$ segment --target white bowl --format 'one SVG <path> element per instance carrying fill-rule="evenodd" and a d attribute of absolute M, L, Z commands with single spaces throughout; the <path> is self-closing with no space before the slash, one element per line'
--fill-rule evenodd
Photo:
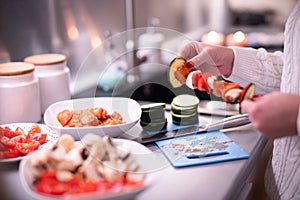
<path fill-rule="evenodd" d="M 49 106 L 46 110 L 44 114 L 44 121 L 46 125 L 50 127 L 59 134 L 63 134 L 66 133 L 71 135 L 77 140 L 78 140 L 88 133 L 93 133 L 101 135 L 108 135 L 112 137 L 118 137 L 130 129 L 139 121 L 141 114 L 141 109 L 139 104 L 134 100 L 129 98 L 119 97 L 96 97 L 94 98 L 85 98 L 70 100 L 61 101 L 53 104 Z M 78 127 L 64 127 L 58 122 L 57 117 L 58 113 L 66 109 L 73 110 L 81 110 L 96 107 L 103 107 L 110 115 L 114 112 L 118 112 L 123 118 L 124 124 L 114 125 L 100 126 Z"/>
<path fill-rule="evenodd" d="M 127 140 L 123 139 L 113 139 L 113 141 L 117 147 L 129 150 L 132 154 L 137 163 L 140 165 L 139 171 L 137 172 L 145 175 L 144 183 L 143 187 L 130 190 L 118 193 L 108 194 L 103 195 L 96 192 L 76 194 L 70 195 L 49 195 L 38 193 L 35 189 L 32 183 L 33 178 L 33 174 L 29 171 L 29 159 L 25 159 L 21 161 L 19 168 L 19 175 L 21 183 L 28 195 L 29 195 L 35 199 L 52 200 L 63 200 L 67 199 L 86 200 L 112 200 L 133 199 L 137 195 L 147 188 L 152 186 L 159 177 L 161 173 L 159 172 L 150 173 L 149 165 L 154 161 L 158 161 L 159 157 L 158 157 L 150 150 L 144 146 L 134 141 Z M 41 152 L 37 152 L 37 153 L 31 156 L 33 160 L 34 156 L 39 154 Z"/>

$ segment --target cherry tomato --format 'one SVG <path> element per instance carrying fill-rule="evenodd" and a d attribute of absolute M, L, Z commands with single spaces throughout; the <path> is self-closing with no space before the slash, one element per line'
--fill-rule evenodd
<path fill-rule="evenodd" d="M 26 137 L 23 135 L 18 135 L 20 136 L 16 136 L 10 139 L 12 142 L 13 143 L 18 144 L 16 143 L 21 143 L 25 142 Z"/>
<path fill-rule="evenodd" d="M 56 179 L 56 171 L 52 170 L 45 170 L 47 171 L 43 171 L 40 176 L 40 180 L 47 179 Z"/>
<path fill-rule="evenodd" d="M 18 135 L 24 135 L 25 137 L 26 133 L 21 127 L 17 127 L 15 131 L 15 134 Z"/>
<path fill-rule="evenodd" d="M 0 142 L 0 151 L 3 151 L 8 149 L 8 147 L 7 147 L 3 144 Z"/>
<path fill-rule="evenodd" d="M 125 179 L 112 182 L 108 182 L 103 180 L 97 182 L 93 182 L 88 180 L 79 179 L 75 174 L 69 181 L 60 181 L 57 179 L 57 175 L 56 171 L 49 170 L 42 172 L 36 183 L 36 190 L 42 193 L 58 195 L 66 194 L 75 194 L 93 192 L 97 191 L 97 195 L 103 195 L 107 194 L 111 192 L 118 192 L 135 189 L 143 186 L 143 181 L 132 181 Z"/>
<path fill-rule="evenodd" d="M 12 131 L 9 127 L 0 127 L 0 137 L 5 136 L 9 138 L 10 138 L 20 135 L 20 132 L 16 131 Z"/>
<path fill-rule="evenodd" d="M 1 136 L 0 142 L 4 145 L 9 148 L 12 148 L 16 146 L 16 142 L 10 139 L 9 137 L 3 136 L 2 138 Z"/>
<path fill-rule="evenodd" d="M 17 143 L 16 146 L 17 150 L 19 151 L 20 155 L 24 155 L 23 156 L 28 154 L 35 150 L 40 146 L 39 142 L 33 140 L 28 143 Z"/>
<path fill-rule="evenodd" d="M 75 193 L 81 193 L 92 192 L 97 191 L 97 184 L 96 184 L 89 180 L 84 180 L 86 181 L 81 182 L 78 186 Z"/>
<path fill-rule="evenodd" d="M 60 195 L 68 192 L 69 194 L 77 190 L 74 189 L 78 188 L 79 182 L 78 178 L 75 176 L 73 176 L 70 180 L 63 182 L 62 182 L 57 179 L 56 172 L 54 171 L 44 171 L 41 175 L 37 183 L 36 188 L 38 192 L 50 194 Z"/>
<path fill-rule="evenodd" d="M 26 136 L 27 141 L 35 140 L 39 142 L 40 144 L 44 144 L 46 141 L 47 134 L 43 133 L 41 133 L 41 127 L 36 124 L 34 124 L 28 132 L 27 137 Z"/>
<path fill-rule="evenodd" d="M 70 189 L 67 184 L 61 183 L 56 179 L 52 179 L 48 178 L 50 179 L 43 179 L 38 182 L 36 186 L 37 191 L 43 193 L 49 194 L 60 195 L 65 193 Z"/>
<path fill-rule="evenodd" d="M 205 80 L 203 76 L 201 76 L 198 81 L 198 82 L 197 86 L 198 90 L 208 92 L 206 93 L 210 94 L 210 90 L 208 85 Z"/>
<path fill-rule="evenodd" d="M 196 73 L 193 80 L 192 79 L 192 83 L 193 87 L 197 87 L 198 86 L 198 82 L 202 75 L 198 73 Z"/>
<path fill-rule="evenodd" d="M 29 136 L 31 134 L 37 133 L 41 133 L 41 129 L 39 125 L 35 124 L 34 124 L 28 132 Z"/>
<path fill-rule="evenodd" d="M 126 190 L 130 190 L 138 188 L 143 187 L 144 184 L 142 180 L 140 181 L 132 181 L 126 180 L 125 184 L 124 185 L 124 189 Z"/>
<path fill-rule="evenodd" d="M 3 151 L 0 152 L 0 157 L 1 159 L 6 158 L 13 158 L 18 157 L 19 153 L 19 151 L 15 148 L 11 148 L 7 149 Z"/>
<path fill-rule="evenodd" d="M 113 186 L 113 184 L 103 180 L 102 180 L 100 181 L 99 181 L 96 183 L 97 187 L 97 193 L 100 192 L 98 193 L 104 194 L 111 190 L 111 189 Z"/>
<path fill-rule="evenodd" d="M 28 134 L 26 138 L 27 141 L 31 141 L 33 140 L 37 141 L 41 144 L 47 143 L 46 142 L 47 134 L 45 133 L 30 133 L 32 134 Z"/>
<path fill-rule="evenodd" d="M 32 146 L 33 150 L 35 150 L 39 148 L 40 147 L 40 143 L 37 141 L 33 140 L 28 143 Z"/>

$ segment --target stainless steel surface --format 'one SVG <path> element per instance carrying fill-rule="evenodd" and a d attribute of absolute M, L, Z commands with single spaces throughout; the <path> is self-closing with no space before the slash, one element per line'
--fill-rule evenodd
<path fill-rule="evenodd" d="M 104 31 L 108 29 L 114 33 L 118 33 L 126 30 L 125 15 L 125 1 L 113 0 L 49 0 L 40 1 L 32 0 L 28 0 L 25 2 L 20 2 L 16 0 L 1 0 L 1 4 L 0 11 L 1 15 L 0 20 L 0 39 L 2 48 L 7 52 L 12 61 L 19 61 L 30 55 L 51 52 L 64 53 L 68 58 L 68 65 L 71 69 L 72 80 L 74 80 L 80 66 L 89 53 L 104 39 Z"/>
<path fill-rule="evenodd" d="M 185 128 L 181 128 L 176 130 L 171 130 L 165 133 L 160 133 L 156 135 L 154 135 L 150 137 L 141 138 L 140 142 L 144 144 L 152 142 L 159 140 L 171 138 L 184 136 L 189 135 L 196 134 L 204 132 L 214 131 L 222 129 L 232 128 L 237 127 L 251 123 L 250 122 L 250 121 L 247 114 L 240 114 L 242 115 L 237 115 L 224 118 L 220 120 L 215 121 L 199 127 L 195 126 Z"/>
<path fill-rule="evenodd" d="M 128 30 L 131 36 L 126 37 L 127 41 L 118 43 L 114 43 L 114 51 L 118 53 L 123 53 L 128 46 L 132 46 L 139 35 L 143 33 L 130 32 L 129 29 L 141 28 L 148 27 L 149 19 L 156 18 L 160 20 L 160 27 L 185 35 L 191 40 L 199 40 L 201 35 L 214 27 L 211 21 L 217 15 L 210 15 L 210 10 L 215 14 L 221 14 L 218 8 L 213 9 L 209 0 L 189 0 L 185 1 L 179 0 L 167 0 L 163 3 L 159 0 L 51 0 L 38 1 L 34 0 L 27 0 L 21 3 L 17 0 L 1 0 L 0 15 L 0 62 L 13 61 L 20 61 L 29 55 L 53 52 L 66 54 L 68 58 L 68 67 L 70 67 L 72 88 L 77 80 L 78 74 L 83 73 L 84 77 L 96 77 L 92 81 L 88 78 L 79 83 L 83 86 L 76 91 L 72 90 L 72 92 L 77 94 L 93 87 L 93 89 L 97 88 L 97 81 L 102 75 L 110 63 L 104 62 L 105 53 L 102 46 L 107 39 L 104 33 L 108 30 L 115 36 Z M 243 26 L 236 27 L 233 23 L 226 23 L 228 26 L 225 34 L 231 31 L 242 30 L 246 32 L 260 31 L 265 32 L 266 30 L 275 34 L 273 30 L 282 31 L 283 27 L 281 23 L 275 25 L 271 23 L 266 26 Z M 173 41 L 173 46 L 171 50 L 174 56 L 187 41 L 181 38 L 182 41 L 174 40 L 174 34 L 170 34 L 165 37 L 166 42 Z M 127 65 L 128 69 L 132 69 L 138 62 L 132 60 L 136 58 L 134 53 L 129 47 L 129 51 L 125 52 L 128 56 Z M 228 0 L 225 0 L 221 2 L 226 4 L 220 9 L 225 12 L 235 11 L 237 6 Z M 278 1 L 273 6 L 265 4 L 263 5 L 274 11 L 276 17 L 280 16 L 277 11 L 278 7 Z M 94 57 L 86 60 L 95 49 L 99 53 Z M 287 8 L 282 8 L 286 14 L 291 8 L 291 0 L 290 0 Z M 135 69 L 136 79 L 140 79 L 141 72 Z M 80 70 L 85 65 L 89 65 L 88 69 Z M 96 96 L 95 92 L 90 94 L 85 97 Z M 97 93 L 98 96 L 107 95 L 103 93 Z M 232 4 L 235 9 L 231 10 Z M 257 6 L 258 12 L 261 12 Z M 281 18 L 284 19 L 285 15 Z"/>
<path fill-rule="evenodd" d="M 105 40 L 104 31 L 109 29 L 113 35 L 121 33 L 127 30 L 139 27 L 146 27 L 150 17 L 156 17 L 160 19 L 161 23 L 161 27 L 168 28 L 181 32 L 186 32 L 186 25 L 187 20 L 184 8 L 193 1 L 168 0 L 162 4 L 159 0 L 152 1 L 116 0 L 46 0 L 42 1 L 30 0 L 23 2 L 16 0 L 1 0 L 0 15 L 0 54 L 1 62 L 10 61 L 19 61 L 30 55 L 43 53 L 54 52 L 66 54 L 68 58 L 68 65 L 71 70 L 71 77 L 73 82 L 82 63 L 91 51 Z M 199 9 L 203 9 L 202 2 L 197 3 Z M 193 30 L 204 24 L 194 24 Z M 103 68 L 106 66 L 98 66 L 95 61 L 94 66 Z M 169 14 L 164 14 L 167 9 Z"/>

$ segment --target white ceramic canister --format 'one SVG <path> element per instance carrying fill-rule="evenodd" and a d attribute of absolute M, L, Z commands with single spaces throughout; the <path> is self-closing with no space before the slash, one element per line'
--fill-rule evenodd
<path fill-rule="evenodd" d="M 34 73 L 34 65 L 28 63 L 20 62 L 9 62 L 0 64 L 0 124 L 14 123 L 21 122 L 31 122 L 35 123 L 41 121 L 41 107 L 40 100 L 39 83 L 37 78 Z"/>
<path fill-rule="evenodd" d="M 44 113 L 48 106 L 58 101 L 70 99 L 71 98 L 70 83 L 70 71 L 66 64 L 66 56 L 62 54 L 56 54 L 42 54 L 30 56 L 25 58 L 24 61 L 28 63 L 31 63 L 35 65 L 35 73 L 39 79 L 41 99 L 42 113 Z"/>
<path fill-rule="evenodd" d="M 146 56 L 147 60 L 147 62 L 152 63 L 160 63 L 161 61 L 161 45 L 163 41 L 164 37 L 164 35 L 160 33 L 153 33 L 149 32 L 151 33 L 145 33 L 140 36 L 138 40 L 138 46 L 139 50 L 138 53 L 142 58 L 142 56 Z"/>

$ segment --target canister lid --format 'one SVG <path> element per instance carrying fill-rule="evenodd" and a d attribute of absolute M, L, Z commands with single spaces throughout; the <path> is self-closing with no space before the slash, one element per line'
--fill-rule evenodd
<path fill-rule="evenodd" d="M 9 63 L 4 63 L 0 64 L 0 76 L 6 76 L 19 75 L 29 73 L 33 71 L 34 71 L 34 65 L 29 63 L 21 62 L 7 62 Z"/>
<path fill-rule="evenodd" d="M 30 63 L 34 64 L 35 65 L 47 65 L 61 63 L 65 61 L 66 60 L 66 56 L 62 54 L 57 54 L 51 53 L 49 54 L 45 54 L 33 55 L 25 58 L 24 61 Z"/>

